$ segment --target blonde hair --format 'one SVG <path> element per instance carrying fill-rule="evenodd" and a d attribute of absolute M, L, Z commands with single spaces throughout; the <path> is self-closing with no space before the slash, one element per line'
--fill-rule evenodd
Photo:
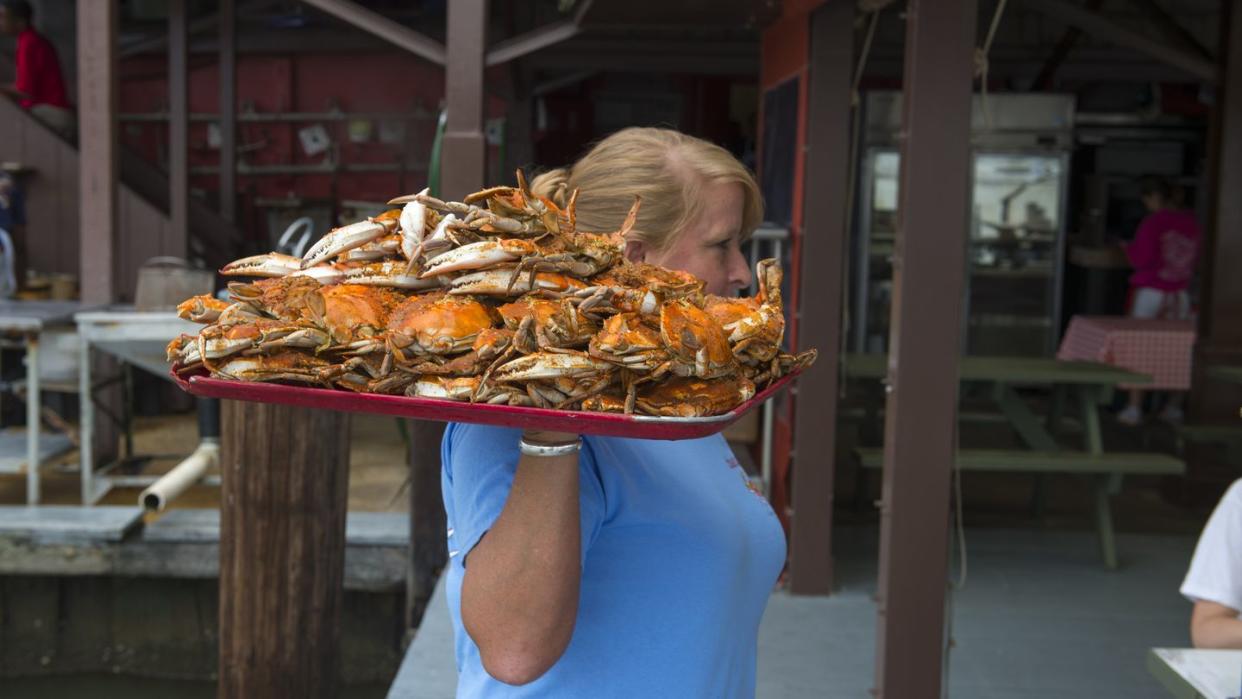
<path fill-rule="evenodd" d="M 578 230 L 604 232 L 617 230 L 638 195 L 642 198 L 638 219 L 629 235 L 659 250 L 665 249 L 702 211 L 701 191 L 704 185 L 724 182 L 740 184 L 743 194 L 742 237 L 748 237 L 763 219 L 763 205 L 758 186 L 750 171 L 721 146 L 668 129 L 631 127 L 619 131 L 603 139 L 572 166 L 543 173 L 532 180 L 532 191 L 564 206 L 575 189 L 580 190 L 576 209 Z"/>

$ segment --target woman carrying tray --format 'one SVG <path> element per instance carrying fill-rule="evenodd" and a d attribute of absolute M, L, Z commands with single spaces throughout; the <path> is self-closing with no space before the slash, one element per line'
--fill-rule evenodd
<path fill-rule="evenodd" d="M 458 696 L 673 697 L 752 697 L 755 690 L 757 632 L 763 610 L 785 559 L 785 534 L 765 498 L 753 491 L 722 435 L 674 442 L 535 432 L 471 424 L 450 424 L 442 443 L 443 493 L 449 524 L 448 598 L 456 636 Z M 750 271 L 740 246 L 762 219 L 761 199 L 752 175 L 722 147 L 669 130 L 632 127 L 604 139 L 572 167 L 547 173 L 534 180 L 534 190 L 564 206 L 572 190 L 579 189 L 578 224 L 587 231 L 615 228 L 638 194 L 644 202 L 626 250 L 629 259 L 691 272 L 706 282 L 708 292 L 727 296 L 750 284 Z"/>

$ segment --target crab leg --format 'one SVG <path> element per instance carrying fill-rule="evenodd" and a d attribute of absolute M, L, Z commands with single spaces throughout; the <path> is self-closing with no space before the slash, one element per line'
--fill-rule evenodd
<path fill-rule="evenodd" d="M 513 360 L 496 369 L 491 375 L 494 380 L 502 382 L 515 382 L 557 378 L 562 377 L 581 377 L 596 376 L 612 372 L 614 368 L 611 364 L 591 357 L 583 352 L 537 352 Z"/>
<path fill-rule="evenodd" d="M 450 294 L 492 295 L 512 296 L 537 290 L 554 296 L 575 292 L 582 287 L 583 283 L 571 277 L 549 273 L 537 273 L 532 284 L 529 275 L 509 286 L 512 279 L 512 270 L 505 268 L 494 268 L 461 275 L 452 280 Z"/>
<path fill-rule="evenodd" d="M 302 258 L 276 253 L 269 253 L 238 259 L 220 268 L 220 275 L 231 276 L 277 277 L 286 276 L 301 270 Z"/>
<path fill-rule="evenodd" d="M 425 235 L 426 215 L 426 206 L 416 199 L 405 204 L 400 215 L 401 237 L 401 251 L 411 263 L 418 258 L 416 251 L 421 247 Z M 430 188 L 426 188 L 417 194 L 422 195 L 429 195 Z"/>
<path fill-rule="evenodd" d="M 443 283 L 437 278 L 423 279 L 406 271 L 407 263 L 400 261 L 381 261 L 354 267 L 338 267 L 334 281 L 372 286 L 388 287 L 412 290 L 425 290 L 439 287 Z"/>
<path fill-rule="evenodd" d="M 300 265 L 301 270 L 312 267 L 326 261 L 330 258 L 368 243 L 388 234 L 397 223 L 391 219 L 382 219 L 371 218 L 331 230 L 320 239 L 305 255 Z"/>
<path fill-rule="evenodd" d="M 427 263 L 421 276 L 425 277 L 466 270 L 478 270 L 518 261 L 529 255 L 536 254 L 539 250 L 532 242 L 520 240 L 504 239 L 483 241 L 451 250 L 434 258 Z"/>

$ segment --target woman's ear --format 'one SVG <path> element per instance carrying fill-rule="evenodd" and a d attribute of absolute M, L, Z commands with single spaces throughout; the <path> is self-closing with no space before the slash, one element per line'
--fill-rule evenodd
<path fill-rule="evenodd" d="M 650 249 L 643 240 L 630 239 L 626 241 L 626 245 L 624 253 L 627 260 L 634 263 L 646 262 Z"/>

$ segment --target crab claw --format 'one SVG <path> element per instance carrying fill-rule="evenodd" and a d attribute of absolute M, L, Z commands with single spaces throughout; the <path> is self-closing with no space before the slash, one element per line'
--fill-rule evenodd
<path fill-rule="evenodd" d="M 407 260 L 412 261 L 416 259 L 416 252 L 424 239 L 426 220 L 426 206 L 416 199 L 405 204 L 400 215 L 401 239 L 401 249 Z M 429 193 L 429 188 L 426 188 L 417 194 L 425 195 Z"/>
<path fill-rule="evenodd" d="M 210 294 L 205 294 L 192 297 L 178 305 L 176 309 L 179 317 L 194 322 L 206 324 L 216 322 L 222 313 L 230 306 L 230 302 L 219 299 Z"/>
<path fill-rule="evenodd" d="M 331 230 L 320 239 L 305 255 L 300 265 L 301 270 L 311 267 L 326 261 L 330 258 L 375 240 L 387 234 L 397 225 L 397 221 L 390 218 L 378 219 L 372 218 Z"/>
<path fill-rule="evenodd" d="M 602 376 L 615 370 L 613 365 L 582 352 L 563 351 L 565 352 L 536 352 L 508 362 L 496 369 L 491 376 L 493 380 L 501 382 L 514 382 L 551 379 L 566 377 L 572 378 Z"/>
<path fill-rule="evenodd" d="M 392 260 L 353 266 L 338 265 L 333 280 L 337 282 L 415 290 L 424 290 L 440 287 L 443 283 L 437 278 L 422 279 L 417 275 L 406 273 L 406 262 Z"/>
<path fill-rule="evenodd" d="M 523 240 L 504 239 L 481 241 L 450 250 L 434 258 L 427 263 L 421 275 L 425 277 L 465 270 L 478 270 L 518 261 L 528 255 L 536 254 L 539 250 L 533 243 Z"/>
<path fill-rule="evenodd" d="M 478 271 L 458 276 L 452 280 L 449 294 L 464 294 L 498 296 L 515 296 L 535 290 L 542 292 L 549 292 L 553 295 L 577 292 L 585 287 L 584 283 L 571 277 L 554 273 L 540 272 L 534 275 L 524 275 L 514 282 L 513 269 L 505 267 Z"/>
<path fill-rule="evenodd" d="M 293 256 L 276 253 L 268 253 L 239 259 L 228 264 L 220 269 L 220 275 L 231 276 L 276 277 L 286 276 L 301 270 L 302 259 Z"/>

